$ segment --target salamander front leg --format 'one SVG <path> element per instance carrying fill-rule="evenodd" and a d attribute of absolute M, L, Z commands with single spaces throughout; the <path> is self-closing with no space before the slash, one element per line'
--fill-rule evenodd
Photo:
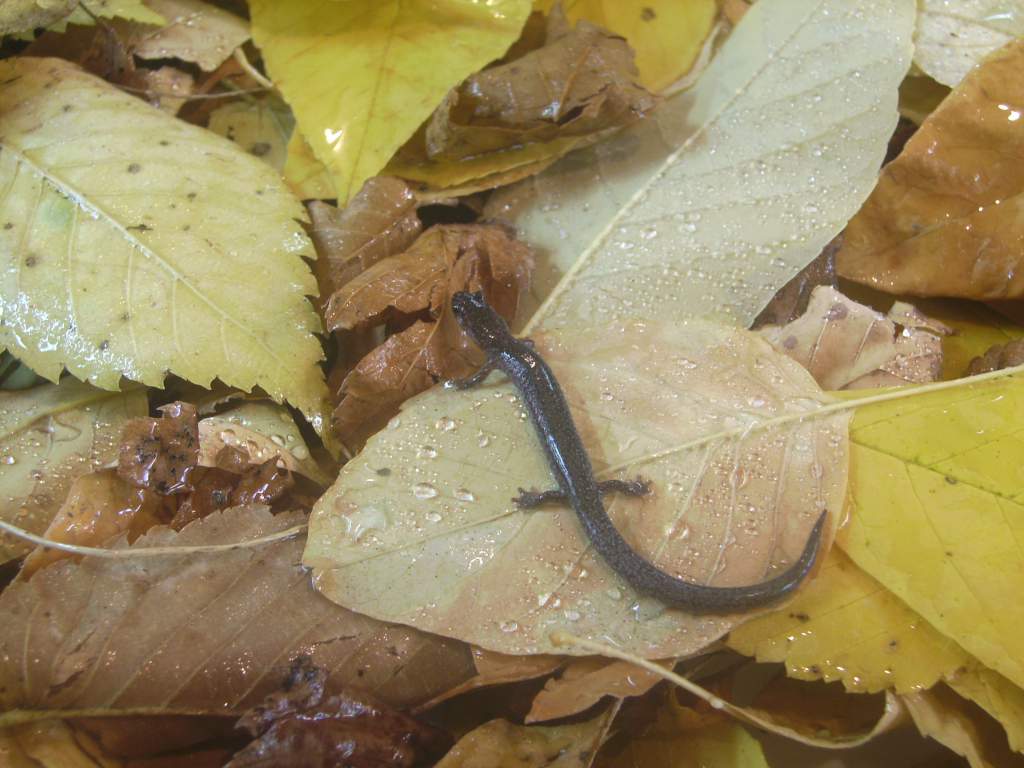
<path fill-rule="evenodd" d="M 649 493 L 651 489 L 650 481 L 640 478 L 630 481 L 615 479 L 598 482 L 598 489 L 603 494 L 617 492 L 632 496 L 643 496 Z M 544 491 L 530 491 L 520 488 L 520 495 L 512 499 L 521 509 L 531 509 L 549 502 L 565 502 L 566 498 L 563 492 L 559 489 Z"/>
<path fill-rule="evenodd" d="M 460 379 L 450 379 L 444 382 L 445 388 L 464 389 L 468 389 L 476 386 L 483 382 L 489 374 L 495 370 L 497 366 L 493 360 L 488 360 L 474 373 L 468 377 Z"/>

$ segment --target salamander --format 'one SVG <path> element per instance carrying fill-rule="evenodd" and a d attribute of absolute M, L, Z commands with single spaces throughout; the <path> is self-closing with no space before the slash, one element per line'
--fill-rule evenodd
<path fill-rule="evenodd" d="M 828 511 L 819 516 L 798 560 L 781 575 L 749 586 L 715 587 L 689 582 L 661 570 L 633 549 L 613 524 L 604 507 L 602 493 L 616 491 L 640 496 L 650 491 L 648 482 L 612 480 L 600 483 L 595 479 L 591 463 L 573 420 L 568 403 L 553 373 L 529 340 L 513 336 L 504 320 L 489 306 L 481 293 L 457 292 L 452 298 L 452 309 L 462 329 L 486 355 L 486 362 L 473 376 L 446 383 L 460 390 L 478 385 L 495 369 L 503 371 L 519 390 L 559 488 L 541 493 L 525 492 L 514 500 L 524 509 L 555 499 L 570 503 L 594 547 L 611 568 L 639 592 L 655 597 L 674 607 L 695 613 L 719 613 L 746 610 L 778 600 L 795 590 L 814 565 Z"/>

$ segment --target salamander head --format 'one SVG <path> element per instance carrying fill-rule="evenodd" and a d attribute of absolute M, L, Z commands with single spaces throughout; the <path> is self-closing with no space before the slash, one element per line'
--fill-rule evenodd
<path fill-rule="evenodd" d="M 482 293 L 461 291 L 452 295 L 452 309 L 461 328 L 485 351 L 499 350 L 513 340 L 507 324 L 487 302 Z"/>

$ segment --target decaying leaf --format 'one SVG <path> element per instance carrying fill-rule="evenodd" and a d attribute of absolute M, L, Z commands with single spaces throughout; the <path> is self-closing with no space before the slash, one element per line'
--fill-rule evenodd
<path fill-rule="evenodd" d="M 570 661 L 558 677 L 547 681 L 543 690 L 538 693 L 526 718 L 527 723 L 553 720 L 571 716 L 588 709 L 606 696 L 621 699 L 643 695 L 663 679 L 647 670 L 627 662 L 593 657 L 585 657 Z"/>
<path fill-rule="evenodd" d="M 942 632 L 984 664 L 1020 686 L 1024 684 L 1024 640 L 1019 630 L 1024 618 L 1024 605 L 1016 597 L 1024 587 L 1022 544 L 1024 540 L 1024 492 L 1021 488 L 1018 431 L 1024 417 L 1024 379 L 1008 377 L 900 400 L 863 405 L 857 411 L 851 427 L 852 455 L 850 484 L 852 501 L 851 518 L 837 541 L 854 562 Z"/>
<path fill-rule="evenodd" d="M 1024 340 L 1018 339 L 1004 344 L 994 345 L 982 355 L 973 359 L 967 369 L 967 375 L 975 375 L 995 370 L 999 370 L 1024 364 Z"/>
<path fill-rule="evenodd" d="M 416 214 L 416 200 L 409 186 L 397 179 L 377 176 L 367 181 L 359 193 L 342 209 L 317 201 L 308 205 L 312 224 L 311 234 L 317 251 L 316 271 L 321 295 L 325 300 L 347 283 L 383 258 L 401 253 L 411 246 L 421 232 L 422 226 Z"/>
<path fill-rule="evenodd" d="M 451 310 L 451 295 L 460 290 L 483 291 L 489 302 L 505 319 L 515 318 L 520 297 L 527 289 L 533 261 L 530 250 L 499 225 L 437 225 L 421 235 L 405 253 L 378 261 L 332 294 L 323 313 L 329 330 L 363 329 L 402 318 L 412 319 L 412 324 L 393 335 L 363 358 L 341 383 L 339 403 L 333 414 L 335 432 L 349 447 L 356 447 L 386 424 L 403 401 L 441 380 L 469 375 L 480 363 L 479 352 L 459 326 Z M 415 319 L 426 315 L 430 321 Z"/>
<path fill-rule="evenodd" d="M 48 384 L 17 392 L 0 392 L 0 496 L 3 520 L 36 534 L 42 533 L 50 523 L 75 479 L 115 460 L 118 454 L 118 440 L 123 425 L 131 418 L 144 415 L 148 410 L 146 393 L 141 387 L 123 392 L 105 392 L 67 377 L 59 384 Z M 0 563 L 32 550 L 33 545 L 5 536 L 0 541 Z"/>
<path fill-rule="evenodd" d="M 1002 724 L 1007 733 L 1008 741 L 1011 749 L 1020 753 L 1024 747 L 1024 690 L 1015 685 L 998 673 L 976 664 L 951 677 L 946 683 L 961 696 L 974 702 Z"/>
<path fill-rule="evenodd" d="M 171 713 L 238 713 L 258 703 L 274 689 L 294 657 L 308 654 L 316 665 L 330 671 L 327 688 L 331 694 L 344 688 L 370 692 L 392 706 L 406 707 L 428 699 L 474 674 L 469 650 L 457 642 L 382 623 L 345 610 L 315 594 L 299 562 L 302 542 L 292 539 L 257 547 L 183 556 L 150 557 L 144 560 L 88 558 L 79 563 L 65 560 L 38 571 L 29 582 L 10 585 L 0 596 L 0 706 L 7 712 L 2 721 L 13 722 L 49 711 L 131 712 L 141 709 Z M 240 542 L 287 529 L 302 519 L 293 513 L 271 516 L 265 508 L 251 507 L 216 513 L 178 532 L 156 527 L 128 549 Z"/>
<path fill-rule="evenodd" d="M 827 0 L 810 7 L 798 0 L 761 0 L 747 13 L 692 89 L 668 100 L 649 116 L 610 140 L 570 156 L 543 173 L 493 198 L 488 213 L 502 217 L 505 205 L 515 206 L 514 221 L 522 239 L 538 249 L 543 261 L 533 295 L 546 301 L 530 327 L 578 327 L 630 316 L 681 318 L 714 315 L 747 327 L 773 295 L 837 234 L 872 188 L 896 119 L 897 87 L 910 62 L 913 2 Z"/>
<path fill-rule="evenodd" d="M 953 333 L 943 338 L 943 379 L 953 379 L 966 376 L 972 359 L 983 355 L 993 346 L 1005 344 L 1024 337 L 1024 327 L 1010 322 L 1004 317 L 990 308 L 977 302 L 949 299 L 922 299 L 914 303 L 930 317 L 953 329 Z"/>
<path fill-rule="evenodd" d="M 933 689 L 903 696 L 902 700 L 920 732 L 938 741 L 956 753 L 966 758 L 971 768 L 1012 768 L 1024 766 L 1024 756 L 1011 752 L 1006 742 L 1006 738 L 996 722 L 986 716 L 982 711 L 943 686 L 939 686 Z"/>
<path fill-rule="evenodd" d="M 1024 39 L 1007 44 L 972 71 L 925 121 L 896 160 L 885 167 L 871 196 L 847 227 L 836 270 L 845 277 L 891 293 L 983 299 L 1003 299 L 1024 296 L 1024 270 L 1020 269 L 1024 244 L 1024 223 L 1019 211 L 1024 203 L 1024 178 L 1016 172 L 1014 158 L 1024 157 L 1024 132 L 1018 122 L 1024 101 L 1024 80 L 1017 76 L 1024 62 Z"/>
<path fill-rule="evenodd" d="M 217 108 L 210 115 L 208 126 L 210 130 L 233 141 L 249 153 L 264 160 L 280 173 L 284 168 L 288 143 L 294 126 L 294 120 L 286 105 L 273 97 L 248 101 L 237 101 Z"/>
<path fill-rule="evenodd" d="M 511 383 L 496 382 L 468 392 L 435 389 L 412 401 L 343 468 L 337 483 L 316 503 L 304 560 L 316 570 L 316 586 L 332 599 L 355 610 L 425 628 L 505 653 L 547 653 L 554 647 L 548 634 L 557 629 L 607 641 L 646 658 L 669 658 L 700 650 L 746 616 L 694 616 L 638 594 L 588 546 L 572 510 L 557 506 L 541 513 L 519 510 L 511 500 L 518 488 L 546 488 L 554 481 Z M 640 552 L 673 574 L 702 583 L 732 585 L 758 582 L 802 551 L 811 526 L 824 509 L 841 510 L 846 467 L 845 416 L 792 422 L 776 429 L 746 433 L 764 419 L 816 410 L 825 399 L 805 370 L 750 333 L 693 320 L 687 323 L 638 323 L 538 336 L 535 342 L 563 386 L 596 471 L 602 478 L 641 475 L 653 482 L 654 494 L 643 498 L 608 497 L 605 504 L 619 529 Z"/>
<path fill-rule="evenodd" d="M 473 74 L 449 93 L 427 123 L 425 135 L 426 155 L 432 159 L 459 159 L 504 150 L 527 143 L 548 142 L 561 137 L 588 135 L 633 122 L 655 106 L 655 98 L 635 82 L 636 73 L 632 52 L 625 40 L 583 20 L 570 30 L 558 31 L 549 28 L 547 44 L 513 61 Z"/>
<path fill-rule="evenodd" d="M 656 766 L 663 768 L 769 768 L 759 742 L 742 726 L 734 720 L 713 710 L 695 710 L 679 705 L 674 698 L 668 698 L 659 710 L 656 722 L 642 734 L 612 742 L 599 753 L 596 768 L 644 768 Z"/>
<path fill-rule="evenodd" d="M 530 0 L 495 0 L 484 5 L 470 0 L 415 1 L 410 2 L 367 0 L 326 4 L 317 0 L 283 3 L 272 0 L 254 0 L 250 3 L 253 35 L 275 83 L 294 110 L 300 130 L 319 160 L 329 168 L 339 204 L 344 204 L 368 178 L 380 172 L 391 156 L 430 114 L 449 89 L 499 56 L 514 42 L 530 11 Z"/>
<path fill-rule="evenodd" d="M 841 681 L 848 690 L 855 692 L 876 692 L 889 688 L 901 693 L 917 691 L 931 686 L 970 664 L 972 660 L 956 643 L 936 631 L 924 619 L 851 562 L 843 552 L 835 548 L 830 551 L 817 575 L 791 603 L 781 610 L 756 618 L 731 632 L 727 641 L 730 647 L 763 662 L 785 662 L 788 675 L 801 680 Z"/>
<path fill-rule="evenodd" d="M 212 72 L 250 37 L 246 20 L 202 0 L 145 0 L 147 5 L 167 21 L 158 27 L 140 24 L 115 23 L 115 27 L 126 44 L 137 57 L 144 59 L 165 59 L 174 58 L 196 63 L 203 71 Z"/>
<path fill-rule="evenodd" d="M 915 44 L 914 63 L 934 79 L 947 86 L 955 86 L 988 54 L 1024 34 L 1024 3 L 1019 0 L 958 0 L 954 3 L 944 0 L 921 0 L 914 39 Z"/>
<path fill-rule="evenodd" d="M 841 233 L 826 245 L 818 256 L 785 284 L 772 298 L 751 324 L 751 328 L 757 330 L 766 325 L 784 325 L 795 320 L 806 312 L 813 292 L 820 286 L 836 286 L 834 259 L 842 238 Z"/>
<path fill-rule="evenodd" d="M 815 378 L 819 385 L 828 390 L 857 389 L 934 381 L 939 377 L 942 367 L 942 337 L 952 330 L 926 317 L 909 304 L 898 302 L 884 315 L 854 301 L 828 286 L 814 288 L 806 313 L 784 326 L 765 326 L 758 331 L 779 351 L 800 362 Z"/>
<path fill-rule="evenodd" d="M 659 91 L 677 81 L 690 70 L 697 58 L 704 40 L 710 32 L 718 9 L 712 0 L 691 0 L 681 3 L 670 0 L 620 0 L 610 3 L 599 0 L 562 0 L 561 5 L 570 23 L 586 20 L 625 38 L 634 52 L 640 83 L 652 91 Z M 534 7 L 550 13 L 555 0 L 535 0 Z"/>
<path fill-rule="evenodd" d="M 195 407 L 188 403 L 176 402 L 161 408 L 162 417 L 135 419 L 125 424 L 119 453 L 118 472 L 121 477 L 136 486 L 150 488 L 163 495 L 186 493 L 191 490 L 190 475 L 198 463 L 199 449 L 198 421 Z"/>
<path fill-rule="evenodd" d="M 592 719 L 580 723 L 551 726 L 519 726 L 504 720 L 494 720 L 483 725 L 464 736 L 438 764 L 436 768 L 491 768 L 495 766 L 515 766 L 519 768 L 589 768 L 612 723 L 617 707 L 613 706 Z"/>
<path fill-rule="evenodd" d="M 160 113 L 68 63 L 54 59 L 14 58 L 0 62 L 0 129 L 3 133 L 0 176 L 8 191 L 0 242 L 5 266 L 0 283 L 0 307 L 4 316 L 0 342 L 40 374 L 54 381 L 65 365 L 74 375 L 106 388 L 116 387 L 122 375 L 160 387 L 168 370 L 207 386 L 213 377 L 246 390 L 259 385 L 276 400 L 287 399 L 318 425 L 327 391 L 317 362 L 323 354 L 313 332 L 320 324 L 306 296 L 315 293 L 315 282 L 302 256 L 312 256 L 312 245 L 301 230 L 302 209 L 269 167 L 218 136 Z"/>
<path fill-rule="evenodd" d="M 239 720 L 238 726 L 256 739 L 235 755 L 225 768 L 289 767 L 312 768 L 344 765 L 348 768 L 366 768 L 381 767 L 408 768 L 427 759 L 440 756 L 452 742 L 445 732 L 429 726 L 373 700 L 365 694 L 343 691 L 328 696 L 325 690 L 327 671 L 314 666 L 308 657 L 297 657 L 285 681 L 283 691 L 273 693 Z"/>
<path fill-rule="evenodd" d="M 40 722 L 32 722 L 4 729 L 0 733 L 0 762 L 7 768 L 124 768 L 121 762 L 102 755 L 93 745 L 83 743 L 83 736 L 61 720 L 45 720 Z"/>

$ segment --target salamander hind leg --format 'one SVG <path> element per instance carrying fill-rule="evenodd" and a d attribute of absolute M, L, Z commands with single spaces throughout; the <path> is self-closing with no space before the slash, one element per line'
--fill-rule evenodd
<path fill-rule="evenodd" d="M 629 481 L 617 479 L 606 480 L 598 483 L 598 488 L 602 495 L 615 492 L 633 496 L 643 496 L 651 492 L 651 482 L 641 478 Z M 559 489 L 555 489 L 544 491 L 528 491 L 519 487 L 520 494 L 512 499 L 521 509 L 531 509 L 550 502 L 566 502 L 565 494 Z"/>
<path fill-rule="evenodd" d="M 445 388 L 464 389 L 469 389 L 478 385 L 492 372 L 497 368 L 496 364 L 493 360 L 488 360 L 474 373 L 468 377 L 460 379 L 450 379 L 444 382 Z"/>

